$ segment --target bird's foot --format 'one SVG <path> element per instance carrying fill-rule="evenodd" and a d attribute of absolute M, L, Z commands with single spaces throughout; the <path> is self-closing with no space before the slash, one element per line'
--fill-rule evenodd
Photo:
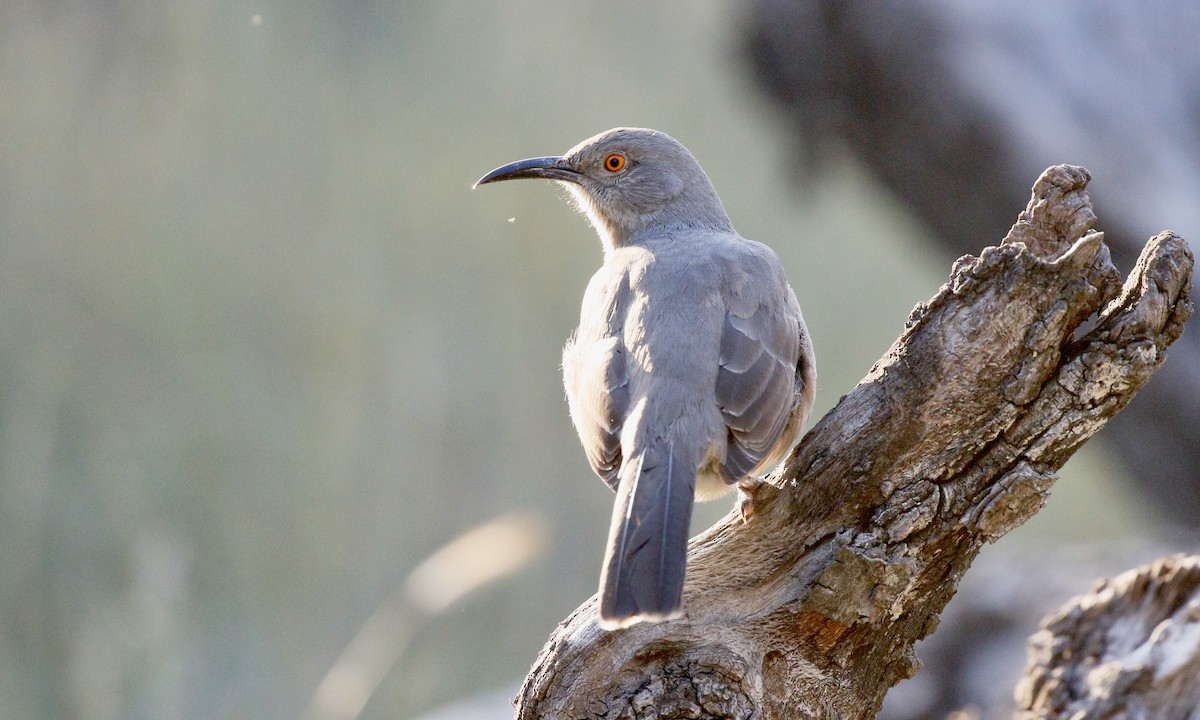
<path fill-rule="evenodd" d="M 759 477 L 749 477 L 740 481 L 736 484 L 737 492 L 736 508 L 744 524 L 749 522 L 754 513 L 755 499 L 755 493 L 764 483 L 763 479 Z"/>

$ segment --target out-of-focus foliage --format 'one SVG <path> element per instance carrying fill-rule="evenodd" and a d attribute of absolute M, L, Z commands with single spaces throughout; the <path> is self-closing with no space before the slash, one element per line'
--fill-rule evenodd
<path fill-rule="evenodd" d="M 850 165 L 813 182 L 803 203 L 783 183 L 790 163 L 734 56 L 730 7 L 718 2 L 661 4 L 305 2 L 17 2 L 0 5 L 0 693 L 6 718 L 296 718 L 357 630 L 420 561 L 462 531 L 517 509 L 544 518 L 550 549 L 532 568 L 425 623 L 364 711 L 366 717 L 405 717 L 455 697 L 516 682 L 557 620 L 593 591 L 612 495 L 589 472 L 568 421 L 558 378 L 558 353 L 600 252 L 589 228 L 544 183 L 517 183 L 471 192 L 472 180 L 503 161 L 562 151 L 589 134 L 620 124 L 657 126 L 684 141 L 706 165 L 741 232 L 774 245 L 785 262 L 816 340 L 821 376 L 817 415 L 855 382 L 897 334 L 911 305 L 933 294 L 946 269 L 925 264 L 916 228 Z M 725 511 L 719 503 L 698 513 L 698 524 Z"/>

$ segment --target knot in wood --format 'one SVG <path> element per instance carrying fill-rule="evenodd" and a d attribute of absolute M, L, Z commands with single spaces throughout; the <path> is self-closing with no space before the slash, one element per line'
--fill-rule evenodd
<path fill-rule="evenodd" d="M 602 717 L 606 720 L 749 720 L 754 714 L 755 706 L 746 687 L 747 665 L 740 657 L 722 646 L 687 646 L 677 643 L 651 644 L 634 657 L 618 675 Z"/>

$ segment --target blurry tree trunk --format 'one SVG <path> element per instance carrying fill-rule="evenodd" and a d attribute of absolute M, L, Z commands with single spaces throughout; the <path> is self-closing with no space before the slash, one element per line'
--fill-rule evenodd
<path fill-rule="evenodd" d="M 518 696 L 517 718 L 871 718 L 890 686 L 916 672 L 912 643 L 934 631 L 940 613 L 982 545 L 1018 526 L 1039 510 L 1057 469 L 1149 380 L 1189 316 L 1192 257 L 1184 240 L 1166 232 L 1149 241 L 1124 286 L 1095 223 L 1083 168 L 1056 165 L 1038 179 L 1030 203 L 1001 245 L 958 260 L 944 288 L 912 313 L 900 338 L 860 384 L 813 428 L 776 474 L 754 492 L 754 513 L 746 524 L 731 514 L 691 543 L 684 601 L 686 618 L 609 633 L 597 628 L 595 598 L 582 605 L 552 634 Z"/>
<path fill-rule="evenodd" d="M 1169 223 L 1191 237 L 1200 214 L 1200 144 L 1196 139 L 1195 107 L 1200 107 L 1200 46 L 1193 41 L 1200 11 L 1196 3 L 1167 3 L 1148 13 L 1140 3 L 1041 3 L 1031 0 L 1003 3 L 962 3 L 946 0 L 881 3 L 864 0 L 757 0 L 746 13 L 741 40 L 758 84 L 771 96 L 793 132 L 799 155 L 811 162 L 829 147 L 847 147 L 934 231 L 933 236 L 952 257 L 975 250 L 980 232 L 1000 232 L 1006 225 L 1024 179 L 1050 162 L 1066 159 L 1085 164 L 1107 180 L 1106 221 L 1114 254 L 1128 263 L 1137 256 L 1146 223 Z M 1177 345 L 1174 358 L 1105 436 L 1139 488 L 1167 518 L 1200 527 L 1200 336 L 1192 334 Z"/>
<path fill-rule="evenodd" d="M 1091 720 L 1130 718 L 1192 718 L 1200 706 L 1200 555 L 1175 555 L 1098 584 L 1092 591 L 1075 599 L 1044 621 L 1041 630 L 1030 639 L 1030 664 L 1017 692 L 1018 720 L 1085 717 Z"/>

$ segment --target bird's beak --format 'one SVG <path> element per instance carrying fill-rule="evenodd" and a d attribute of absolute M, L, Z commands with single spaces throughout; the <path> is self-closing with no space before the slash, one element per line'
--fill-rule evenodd
<path fill-rule="evenodd" d="M 541 157 L 522 160 L 504 165 L 493 170 L 482 177 L 472 187 L 498 181 L 525 178 L 541 178 L 575 183 L 579 183 L 582 176 L 577 172 L 561 157 Z"/>

